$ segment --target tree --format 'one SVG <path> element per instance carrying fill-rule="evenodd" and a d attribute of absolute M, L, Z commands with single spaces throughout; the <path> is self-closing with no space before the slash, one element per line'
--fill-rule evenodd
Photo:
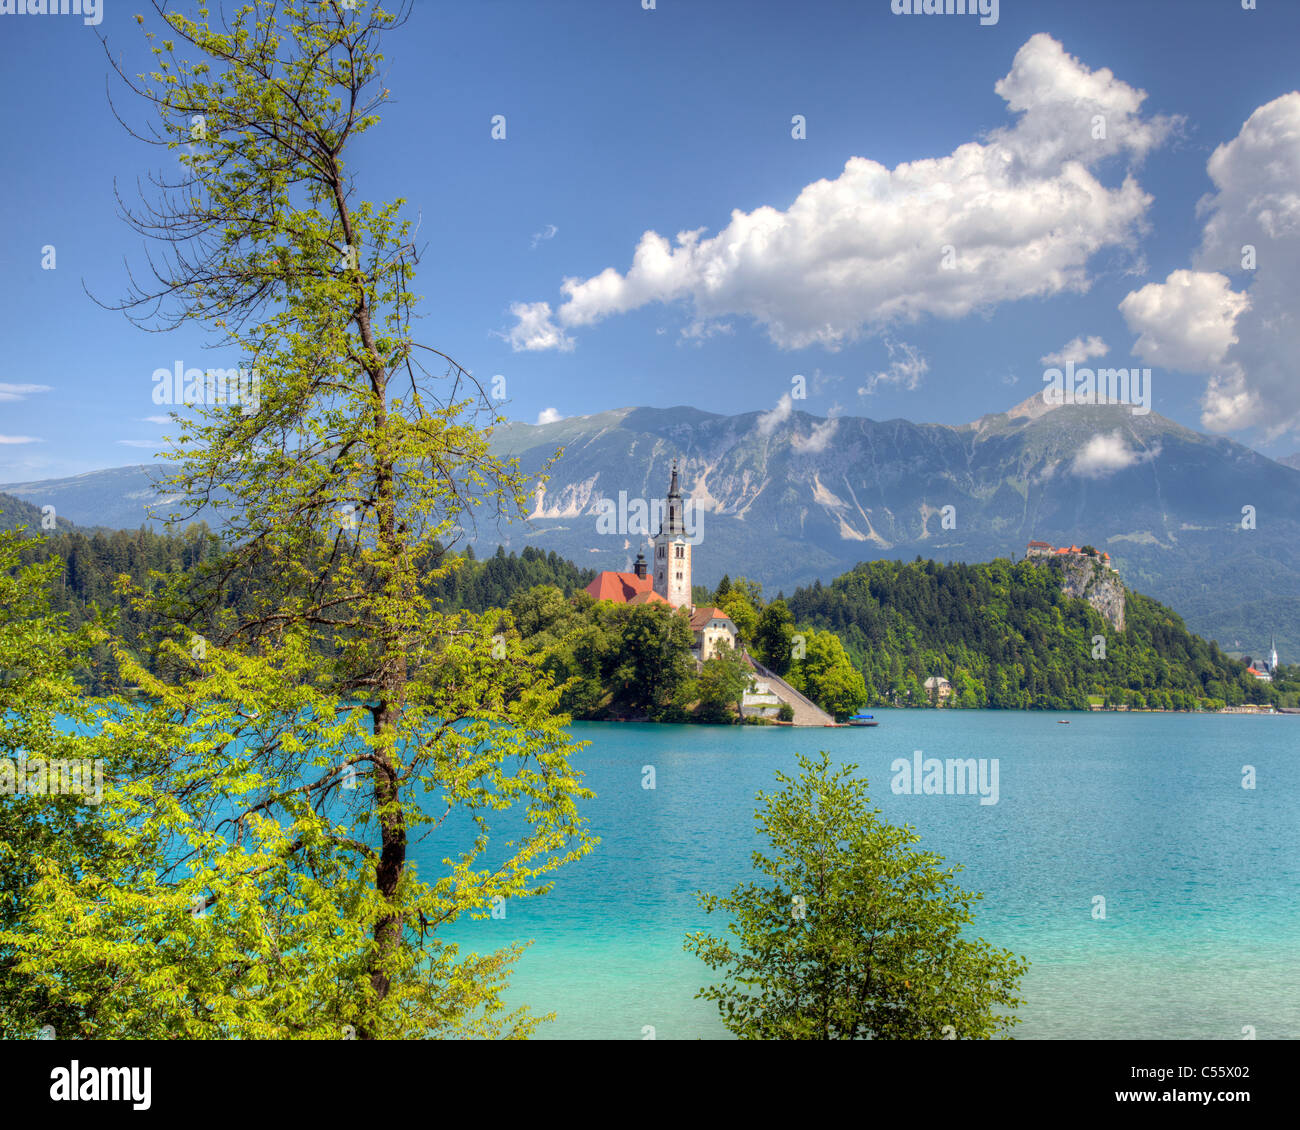
<path fill-rule="evenodd" d="M 550 872 L 594 846 L 576 805 L 583 797 L 555 688 L 515 641 L 504 647 L 494 619 L 433 610 L 425 586 L 459 563 L 444 554 L 478 514 L 523 515 L 534 480 L 489 452 L 491 427 L 501 420 L 486 393 L 448 354 L 413 339 L 417 253 L 401 204 L 357 201 L 355 142 L 379 121 L 379 39 L 401 19 L 373 5 L 253 0 L 233 12 L 190 19 L 157 2 L 166 35 L 149 34 L 156 69 L 138 82 L 117 73 L 159 113 L 156 140 L 179 159 L 184 176 L 126 219 L 166 250 L 152 283 L 134 291 L 120 307 L 154 329 L 206 322 L 230 358 L 178 423 L 182 467 L 169 486 L 191 509 L 228 515 L 219 554 L 172 579 L 161 594 L 134 593 L 164 629 L 156 675 L 119 648 L 119 669 L 142 693 L 105 732 L 124 770 L 107 786 L 100 815 L 119 850 L 103 867 L 73 868 L 45 859 L 17 943 L 19 968 L 80 1017 L 78 1036 L 318 1038 L 352 1029 L 361 1038 L 528 1033 L 537 1022 L 523 1010 L 500 1016 L 499 990 L 518 949 L 463 955 L 437 938 L 441 926 L 550 889 Z M 443 874 L 412 874 L 407 845 L 450 822 L 464 839 Z M 490 834 L 513 809 L 522 815 L 522 831 L 489 853 Z"/>
<path fill-rule="evenodd" d="M 738 586 L 744 582 L 739 582 L 723 595 L 717 606 L 723 610 L 736 626 L 740 641 L 747 642 L 753 640 L 758 624 L 758 613 L 746 590 Z"/>
<path fill-rule="evenodd" d="M 552 585 L 542 585 L 514 593 L 508 606 L 520 635 L 527 639 L 544 633 L 549 637 L 563 634 L 564 629 L 575 613 L 559 588 Z"/>
<path fill-rule="evenodd" d="M 793 663 L 789 670 L 789 682 L 828 712 L 841 719 L 853 713 L 866 702 L 867 694 L 862 674 L 853 665 L 838 637 L 833 632 L 808 630 L 804 633 L 807 638 L 805 656 Z"/>
<path fill-rule="evenodd" d="M 737 720 L 741 701 L 752 680 L 752 670 L 739 654 L 724 644 L 703 664 L 697 682 L 699 701 L 695 716 L 702 722 L 733 722 Z"/>
<path fill-rule="evenodd" d="M 688 934 L 684 946 L 724 979 L 696 995 L 716 1002 L 724 1025 L 743 1039 L 983 1039 L 1006 1035 L 1015 1023 L 1018 983 L 1028 963 L 983 941 L 966 938 L 962 929 L 974 921 L 970 905 L 983 896 L 960 889 L 952 879 L 961 866 L 944 867 L 939 855 L 913 849 L 919 838 L 910 827 L 896 827 L 878 819 L 879 810 L 870 808 L 866 780 L 853 778 L 853 764 L 832 771 L 825 750 L 816 760 L 800 755 L 797 780 L 777 772 L 780 793 L 760 793 L 755 826 L 770 848 L 753 853 L 754 870 L 768 881 L 738 884 L 728 896 L 698 895 L 706 913 L 725 912 L 737 944 L 702 932 Z"/>
<path fill-rule="evenodd" d="M 690 650 L 692 636 L 687 618 L 663 603 L 627 606 L 622 634 L 622 662 L 617 677 L 622 685 L 622 697 L 631 710 L 644 713 L 652 720 L 680 720 L 691 676 Z"/>
<path fill-rule="evenodd" d="M 105 629 L 90 623 L 73 632 L 66 627 L 66 615 L 50 611 L 50 593 L 62 564 L 56 559 L 21 566 L 21 551 L 33 549 L 32 541 L 20 537 L 21 530 L 0 533 L 0 1039 L 32 1038 L 48 1024 L 57 1036 L 68 1034 L 75 1026 L 76 1010 L 28 976 L 22 967 L 22 929 L 34 913 L 33 890 L 44 866 L 85 867 L 101 863 L 109 851 L 98 819 L 94 753 L 79 731 L 94 724 L 94 712 L 81 694 L 74 676 Z"/>
<path fill-rule="evenodd" d="M 769 604 L 759 615 L 753 642 L 762 662 L 777 674 L 784 676 L 791 664 L 794 632 L 793 617 L 784 600 L 778 599 Z"/>

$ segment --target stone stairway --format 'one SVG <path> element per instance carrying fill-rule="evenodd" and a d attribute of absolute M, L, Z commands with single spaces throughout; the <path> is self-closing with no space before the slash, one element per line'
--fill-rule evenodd
<path fill-rule="evenodd" d="M 793 726 L 825 726 L 834 724 L 834 718 L 819 707 L 779 676 L 758 662 L 746 650 L 744 657 L 749 666 L 766 682 L 777 698 L 791 706 L 794 712 Z"/>

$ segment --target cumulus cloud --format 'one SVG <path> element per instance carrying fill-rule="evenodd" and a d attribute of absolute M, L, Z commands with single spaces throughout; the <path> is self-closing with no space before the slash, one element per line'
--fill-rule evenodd
<path fill-rule="evenodd" d="M 566 353 L 574 348 L 574 339 L 566 335 L 553 322 L 551 305 L 546 302 L 513 303 L 509 311 L 517 320 L 506 337 L 515 352 L 555 349 Z"/>
<path fill-rule="evenodd" d="M 786 393 L 781 396 L 776 407 L 771 411 L 759 414 L 756 424 L 756 429 L 762 436 L 770 436 L 779 425 L 791 417 L 793 410 L 793 401 L 790 393 Z"/>
<path fill-rule="evenodd" d="M 1009 73 L 994 86 L 1017 121 L 942 156 L 900 164 L 892 170 L 865 157 L 851 157 L 838 177 L 809 183 L 786 210 L 768 206 L 732 213 L 729 225 L 710 238 L 703 228 L 680 232 L 672 241 L 654 230 L 643 233 L 625 274 L 611 267 L 588 279 L 568 278 L 560 285 L 565 298 L 553 314 L 547 303 L 520 303 L 511 309 L 521 321 L 509 335 L 519 348 L 565 348 L 563 332 L 654 303 L 687 303 L 696 322 L 734 316 L 752 318 L 782 348 L 819 344 L 831 349 L 892 323 L 927 316 L 955 318 L 1008 301 L 1089 288 L 1088 259 L 1103 248 L 1130 246 L 1151 200 L 1129 173 L 1118 188 L 1102 185 L 1093 171 L 1110 157 L 1139 160 L 1169 134 L 1173 119 L 1140 116 L 1144 94 L 1103 69 L 1092 71 L 1042 32 L 1020 47 Z"/>
<path fill-rule="evenodd" d="M 51 386 L 35 384 L 20 384 L 0 382 L 0 402 L 18 401 L 31 394 L 51 391 Z"/>
<path fill-rule="evenodd" d="M 881 384 L 892 384 L 909 391 L 918 387 L 921 379 L 929 370 L 929 361 L 913 347 L 905 342 L 897 343 L 887 340 L 885 343 L 891 358 L 890 366 L 885 370 L 870 374 L 858 391 L 858 395 L 872 395 Z"/>
<path fill-rule="evenodd" d="M 1109 351 L 1107 344 L 1098 336 L 1093 335 L 1084 340 L 1081 336 L 1074 338 L 1057 353 L 1050 353 L 1040 358 L 1041 363 L 1050 367 L 1062 367 L 1068 363 L 1078 365 L 1092 358 L 1105 356 Z"/>
<path fill-rule="evenodd" d="M 1199 202 L 1197 213 L 1205 218 L 1201 244 L 1190 270 L 1174 271 L 1163 284 L 1153 284 L 1127 296 L 1120 308 L 1138 338 L 1144 359 L 1208 378 L 1202 400 L 1202 425 L 1217 431 L 1261 425 L 1271 439 L 1289 431 L 1300 432 L 1300 384 L 1295 377 L 1295 359 L 1300 353 L 1300 321 L 1294 314 L 1295 295 L 1300 292 L 1300 92 L 1291 92 L 1255 109 L 1234 138 L 1216 148 L 1206 167 L 1215 190 Z"/>
<path fill-rule="evenodd" d="M 537 425 L 544 425 L 560 421 L 563 417 L 554 407 L 547 407 L 540 411 L 536 421 Z"/>
<path fill-rule="evenodd" d="M 1095 434 L 1075 457 L 1071 465 L 1072 472 L 1077 475 L 1090 478 L 1103 478 L 1142 462 L 1149 461 L 1159 455 L 1159 447 L 1142 451 L 1132 449 L 1120 431 L 1116 430 L 1110 434 Z"/>
<path fill-rule="evenodd" d="M 1232 291 L 1230 280 L 1222 274 L 1177 269 L 1162 283 L 1152 283 L 1127 295 L 1119 307 L 1130 329 L 1140 334 L 1133 348 L 1138 356 L 1153 365 L 1182 371 L 1203 372 L 1222 363 L 1229 347 L 1237 341 L 1234 329 L 1239 314 L 1250 305 L 1247 296 Z"/>

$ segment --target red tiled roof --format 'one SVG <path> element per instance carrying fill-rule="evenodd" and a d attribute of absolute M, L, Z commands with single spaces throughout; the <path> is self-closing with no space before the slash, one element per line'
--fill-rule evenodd
<path fill-rule="evenodd" d="M 708 624 L 713 618 L 730 619 L 726 612 L 715 607 L 702 607 L 695 610 L 691 618 L 690 625 L 693 630 L 700 630 Z"/>
<path fill-rule="evenodd" d="M 638 593 L 630 599 L 626 603 L 637 605 L 655 603 L 662 603 L 667 604 L 668 602 L 663 596 L 651 589 Z"/>
<path fill-rule="evenodd" d="M 619 603 L 629 603 L 635 596 L 651 591 L 653 586 L 653 579 L 648 575 L 644 578 L 640 578 L 633 572 L 602 571 L 585 589 L 596 601 L 609 600 Z"/>

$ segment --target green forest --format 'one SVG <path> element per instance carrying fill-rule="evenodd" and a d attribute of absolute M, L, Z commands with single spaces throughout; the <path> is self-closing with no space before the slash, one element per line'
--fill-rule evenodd
<path fill-rule="evenodd" d="M 1093 703 L 1155 709 L 1207 709 L 1292 699 L 1300 689 L 1300 669 L 1282 667 L 1283 678 L 1273 685 L 1259 681 L 1217 646 L 1190 633 L 1177 613 L 1140 593 L 1127 592 L 1125 632 L 1117 632 L 1084 601 L 1064 596 L 1055 563 L 995 561 L 983 564 L 944 564 L 919 560 L 908 564 L 886 561 L 864 563 L 827 585 L 818 584 L 796 591 L 788 603 L 795 620 L 836 632 L 863 673 L 872 704 L 927 705 L 938 698 L 922 686 L 931 675 L 951 681 L 951 705 L 965 708 L 1086 709 Z"/>
<path fill-rule="evenodd" d="M 1127 592 L 1126 631 L 1116 632 L 1087 602 L 1064 595 L 1054 563 L 945 564 L 919 560 L 866 562 L 824 586 L 821 582 L 768 602 L 756 582 L 725 577 L 715 591 L 696 586 L 696 603 L 720 606 L 736 622 L 742 647 L 840 719 L 865 706 L 1067 710 L 1092 706 L 1184 710 L 1255 704 L 1294 705 L 1300 698 L 1300 668 L 1283 666 L 1272 684 L 1258 681 L 1216 645 L 1189 633 L 1177 613 L 1138 593 Z M 454 567 L 429 569 L 426 596 L 442 612 L 507 613 L 497 629 L 521 640 L 563 688 L 562 706 L 577 719 L 642 718 L 663 721 L 739 722 L 738 702 L 749 678 L 737 656 L 718 659 L 695 671 L 688 625 L 661 606 L 598 605 L 582 590 L 596 573 L 533 547 L 477 558 L 471 546 L 458 555 L 436 545 L 431 556 Z M 68 627 L 78 629 L 103 612 L 146 667 L 156 669 L 154 650 L 163 622 L 156 604 L 126 598 L 116 584 L 123 575 L 145 592 L 215 556 L 219 542 L 203 524 L 196 524 L 178 533 L 62 530 L 24 541 L 22 564 L 60 560 L 50 594 L 52 611 L 68 614 Z M 100 643 L 80 677 L 89 691 L 101 694 L 116 685 L 110 648 Z M 925 687 L 930 678 L 947 680 L 950 688 Z M 239 605 L 239 590 L 231 589 L 226 606 Z"/>

